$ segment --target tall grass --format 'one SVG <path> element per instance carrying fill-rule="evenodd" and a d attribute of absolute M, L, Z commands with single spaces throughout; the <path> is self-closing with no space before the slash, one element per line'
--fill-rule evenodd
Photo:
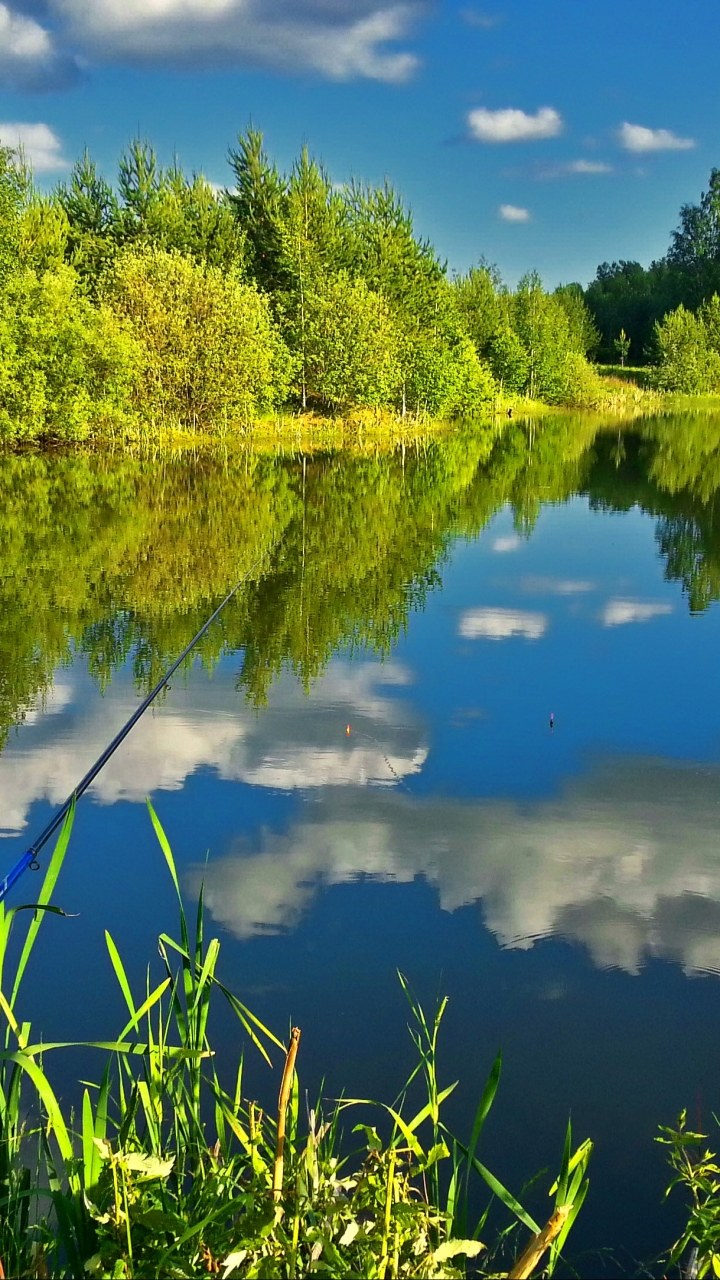
<path fill-rule="evenodd" d="M 462 1143 L 444 1124 L 443 1105 L 456 1085 L 440 1083 L 436 1056 L 445 1000 L 429 1018 L 403 977 L 417 1062 L 391 1105 L 350 1098 L 318 1104 L 302 1116 L 295 1060 L 301 1037 L 296 1028 L 287 1048 L 218 977 L 219 940 L 206 938 L 202 891 L 192 924 L 186 915 L 173 854 L 153 808 L 149 813 L 179 901 L 179 938 L 159 935 L 161 971 L 134 994 L 118 946 L 106 933 L 108 959 L 125 1002 L 128 1016 L 116 1040 L 85 1043 L 100 1056 L 98 1076 L 84 1084 L 79 1114 L 66 1116 L 51 1083 L 52 1056 L 66 1045 L 35 1042 L 17 1012 L 20 986 L 45 914 L 68 846 L 73 816 L 68 814 L 31 915 L 19 915 L 25 908 L 0 908 L 0 1005 L 5 1024 L 0 1064 L 0 1258 L 6 1275 L 74 1277 L 203 1276 L 279 1277 L 301 1275 L 389 1277 L 529 1276 L 541 1262 L 550 1276 L 586 1194 L 589 1141 L 574 1151 L 568 1125 L 559 1176 L 550 1188 L 548 1223 L 543 1228 L 478 1158 L 482 1130 L 497 1093 L 502 1063 L 497 1057 L 477 1107 L 469 1139 Z M 270 1114 L 244 1095 L 242 1052 L 232 1069 L 231 1084 L 218 1070 L 208 1035 L 211 1003 L 224 999 L 242 1030 L 244 1043 L 283 1071 L 277 1112 Z M 14 972 L 10 973 L 8 941 L 20 918 L 28 921 Z M 500 1205 L 508 1222 L 488 1240 L 490 1204 Z M 523 1228 L 532 1237 L 522 1255 L 513 1259 Z M 422 1105 L 410 1115 L 407 1101 L 421 1090 Z M 478 1215 L 478 1188 L 488 1201 Z M 376 1123 L 367 1123 L 367 1107 L 375 1108 Z"/>

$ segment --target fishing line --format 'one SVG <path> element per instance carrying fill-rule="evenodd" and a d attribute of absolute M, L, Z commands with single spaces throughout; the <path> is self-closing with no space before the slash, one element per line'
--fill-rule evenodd
<path fill-rule="evenodd" d="M 38 853 L 59 827 L 73 804 L 79 799 L 108 761 L 181 664 L 242 585 L 246 582 L 267 553 L 262 553 L 233 587 L 156 685 L 136 709 L 67 798 L 37 839 L 22 855 L 0 883 L 0 903 L 27 868 L 39 870 Z"/>
<path fill-rule="evenodd" d="M 357 731 L 349 722 L 345 727 L 345 733 L 347 737 L 363 738 L 372 743 L 379 751 L 388 769 L 395 779 L 399 786 L 403 788 L 410 793 L 410 789 L 407 785 L 405 778 L 398 774 L 385 751 L 383 746 L 379 740 L 369 733 L 362 731 Z"/>

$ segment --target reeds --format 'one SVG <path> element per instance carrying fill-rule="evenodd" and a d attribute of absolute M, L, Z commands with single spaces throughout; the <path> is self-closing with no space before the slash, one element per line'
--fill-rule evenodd
<path fill-rule="evenodd" d="M 22 908 L 0 909 L 0 968 L 5 1035 L 0 1060 L 0 1260 L 7 1276 L 296 1276 L 432 1277 L 509 1274 L 511 1226 L 521 1224 L 531 1233 L 532 1256 L 526 1251 L 510 1275 L 529 1275 L 549 1251 L 544 1273 L 550 1274 L 586 1192 L 590 1142 L 573 1152 L 569 1126 L 549 1224 L 544 1230 L 478 1157 L 481 1134 L 500 1081 L 501 1059 L 497 1057 L 481 1097 L 467 1145 L 450 1134 L 441 1109 L 456 1084 L 440 1086 L 436 1050 L 445 1000 L 429 1019 L 402 976 L 400 980 L 409 1003 L 417 1063 L 392 1105 L 349 1099 L 319 1103 L 301 1124 L 296 1057 L 301 1033 L 295 1027 L 288 1048 L 223 984 L 217 973 L 220 945 L 215 937 L 206 942 L 202 891 L 191 930 L 172 853 L 156 814 L 150 806 L 151 819 L 179 901 L 179 939 L 160 934 L 161 974 L 135 996 L 115 941 L 106 933 L 107 954 L 128 1011 L 118 1038 L 84 1045 L 101 1059 L 96 1083 L 85 1083 L 79 1115 L 65 1116 L 51 1082 L 51 1056 L 64 1045 L 34 1042 L 16 1010 L 21 982 L 52 894 L 68 844 L 73 813 L 63 827 L 26 930 L 14 974 L 4 973 L 8 941 Z M 229 1005 L 248 1044 L 283 1070 L 276 1118 L 243 1096 L 243 1055 L 239 1053 L 231 1086 L 220 1075 L 207 1034 L 211 1002 L 218 996 Z M 491 1204 L 505 1210 L 509 1225 L 489 1233 Z M 377 1124 L 346 1124 L 369 1106 L 375 1109 Z M 406 1103 L 420 1090 L 423 1104 L 409 1118 Z M 478 1187 L 489 1201 L 478 1213 Z"/>

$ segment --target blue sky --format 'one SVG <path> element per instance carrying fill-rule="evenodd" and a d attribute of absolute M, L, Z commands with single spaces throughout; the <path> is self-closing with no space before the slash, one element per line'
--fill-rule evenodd
<path fill-rule="evenodd" d="M 601 261 L 633 257 L 646 264 L 666 251 L 682 202 L 697 202 L 720 155 L 719 9 L 714 0 L 606 0 L 595 6 L 576 0 L 503 0 L 487 5 L 468 0 L 104 0 L 0 0 L 0 140 L 14 146 L 20 138 L 44 188 L 65 176 L 85 145 L 111 180 L 124 145 L 138 134 L 152 142 L 164 163 L 176 153 L 186 171 L 199 170 L 219 185 L 230 180 L 226 151 L 250 120 L 264 131 L 269 152 L 282 168 L 289 167 L 303 142 L 325 163 L 334 181 L 390 179 L 413 209 L 417 230 L 429 237 L 452 270 L 465 270 L 482 256 L 497 265 L 510 285 L 527 269 L 538 269 L 548 286 L 574 279 L 587 284 Z"/>

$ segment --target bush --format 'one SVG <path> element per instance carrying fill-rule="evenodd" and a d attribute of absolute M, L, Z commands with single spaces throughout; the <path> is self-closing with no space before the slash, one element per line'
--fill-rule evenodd
<path fill-rule="evenodd" d="M 132 390 L 138 367 L 138 348 L 128 330 L 105 306 L 95 307 L 78 292 L 78 279 L 71 267 L 60 266 L 39 275 L 29 269 L 16 271 L 8 278 L 0 300 L 0 438 L 12 440 L 60 439 L 82 441 L 105 424 L 125 415 L 130 409 Z"/>
<path fill-rule="evenodd" d="M 137 409 L 159 422 L 209 430 L 221 423 L 236 420 L 246 423 L 264 409 L 282 401 L 288 393 L 292 359 L 273 322 L 267 301 L 255 287 L 241 282 L 235 274 L 224 275 L 219 268 L 198 264 L 177 252 L 148 248 L 126 251 L 117 258 L 106 279 L 103 292 L 115 312 L 128 322 L 141 348 L 142 377 L 136 388 Z"/>
<path fill-rule="evenodd" d="M 720 352 L 711 345 L 710 337 L 712 332 L 710 325 L 706 324 L 702 314 L 695 315 L 681 305 L 655 326 L 655 336 L 659 358 L 654 380 L 657 386 L 663 390 L 688 393 L 702 393 L 715 391 L 720 388 Z"/>

